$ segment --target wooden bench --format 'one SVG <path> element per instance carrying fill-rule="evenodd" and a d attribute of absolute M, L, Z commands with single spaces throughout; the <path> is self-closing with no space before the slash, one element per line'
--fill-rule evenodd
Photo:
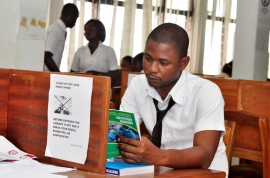
<path fill-rule="evenodd" d="M 19 70 L 9 70 L 1 69 L 0 88 L 1 86 L 1 107 L 0 130 L 1 134 L 6 136 L 6 138 L 20 149 L 33 154 L 38 157 L 38 160 L 45 163 L 69 167 L 98 174 L 105 174 L 106 152 L 107 146 L 108 116 L 110 101 L 110 90 L 111 80 L 109 77 L 95 76 L 76 74 L 60 73 L 66 75 L 73 75 L 93 78 L 93 86 L 91 102 L 90 129 L 90 134 L 87 157 L 85 164 L 79 164 L 62 160 L 44 156 L 47 140 L 47 126 L 48 122 L 47 118 L 48 102 L 48 96 L 50 85 L 50 72 L 43 72 Z M 6 102 L 8 106 L 4 106 Z"/>
<path fill-rule="evenodd" d="M 39 161 L 50 164 L 75 168 L 79 170 L 58 174 L 67 175 L 70 177 L 83 177 L 87 178 L 102 177 L 114 177 L 105 174 L 107 140 L 108 126 L 108 116 L 110 101 L 110 77 L 95 76 L 65 73 L 60 74 L 87 77 L 93 77 L 93 87 L 91 103 L 91 111 L 90 134 L 87 158 L 85 164 L 79 164 L 44 156 L 47 138 L 47 120 L 48 98 L 50 83 L 50 72 L 43 72 L 7 69 L 0 69 L 0 102 L 1 106 L 0 111 L 0 133 L 3 135 L 16 146 L 23 151 L 31 153 L 37 156 Z M 206 169 L 174 169 L 163 167 L 155 167 L 154 177 L 162 178 L 169 177 L 192 177 L 205 178 L 203 177 L 221 178 L 225 177 L 225 172 Z M 153 174 L 139 175 L 141 177 L 153 177 Z M 137 177 L 139 176 L 128 176 L 131 177 Z"/>
<path fill-rule="evenodd" d="M 270 118 L 270 82 L 263 81 L 243 80 L 224 79 L 214 78 L 206 78 L 209 80 L 217 84 L 220 88 L 225 101 L 225 110 L 240 110 L 244 111 L 261 116 Z"/>

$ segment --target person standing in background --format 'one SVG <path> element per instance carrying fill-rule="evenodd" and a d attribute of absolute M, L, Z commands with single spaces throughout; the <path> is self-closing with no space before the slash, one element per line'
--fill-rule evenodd
<path fill-rule="evenodd" d="M 112 86 L 115 86 L 115 82 L 118 80 L 119 72 L 119 67 L 117 61 L 116 55 L 114 49 L 101 43 L 105 41 L 106 35 L 106 31 L 104 26 L 101 21 L 95 19 L 91 19 L 85 24 L 84 28 L 85 32 L 84 34 L 89 43 L 85 46 L 80 47 L 76 52 L 74 56 L 73 61 L 71 68 L 71 72 L 76 72 L 87 73 L 95 75 L 109 76 L 112 80 Z"/>
<path fill-rule="evenodd" d="M 61 63 L 62 56 L 65 44 L 66 36 L 66 28 L 73 28 L 79 15 L 79 13 L 78 9 L 75 4 L 69 3 L 65 5 L 64 5 L 62 10 L 60 19 L 58 19 L 56 23 L 53 24 L 48 28 L 47 33 L 45 45 L 44 67 L 44 71 L 49 71 L 60 72 L 59 68 Z"/>

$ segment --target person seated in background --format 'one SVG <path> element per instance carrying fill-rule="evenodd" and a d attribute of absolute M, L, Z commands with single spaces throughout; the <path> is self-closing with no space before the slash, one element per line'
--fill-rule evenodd
<path fill-rule="evenodd" d="M 230 62 L 225 64 L 222 69 L 222 73 L 224 73 L 228 75 L 230 77 L 232 77 L 232 71 L 233 65 L 233 61 Z"/>
<path fill-rule="evenodd" d="M 71 72 L 92 73 L 90 74 L 97 75 L 110 76 L 112 80 L 112 86 L 118 78 L 119 67 L 117 61 L 116 55 L 114 49 L 108 46 L 102 44 L 106 37 L 106 33 L 104 25 L 101 21 L 95 19 L 91 19 L 85 24 L 84 28 L 85 32 L 84 34 L 86 38 L 89 42 L 86 46 L 81 47 L 76 51 L 71 68 Z"/>
<path fill-rule="evenodd" d="M 128 56 L 123 57 L 120 64 L 120 69 L 122 70 L 126 70 L 130 71 L 131 65 L 132 57 L 127 55 Z"/>
<path fill-rule="evenodd" d="M 142 72 L 143 74 L 143 62 L 142 64 L 144 53 L 142 52 L 138 54 L 132 59 L 131 66 L 131 71 L 134 72 Z"/>
<path fill-rule="evenodd" d="M 169 23 L 163 23 L 154 29 L 147 38 L 144 52 L 143 63 L 144 74 L 135 76 L 128 86 L 121 101 L 120 110 L 133 113 L 138 124 L 144 122 L 146 129 L 151 135 L 151 141 L 147 138 L 142 136 L 141 140 L 137 140 L 123 137 L 117 139 L 118 147 L 123 159 L 127 162 L 137 164 L 143 163 L 174 168 L 206 168 L 223 171 L 228 175 L 228 163 L 226 153 L 226 147 L 223 141 L 223 135 L 225 134 L 224 115 L 224 100 L 218 86 L 212 82 L 195 75 L 191 74 L 185 69 L 191 59 L 187 55 L 189 40 L 187 33 L 183 28 L 175 24 Z"/>
<path fill-rule="evenodd" d="M 222 73 L 217 76 L 217 77 L 230 78 L 232 77 L 232 73 L 233 61 L 230 62 L 225 64 L 222 68 Z"/>

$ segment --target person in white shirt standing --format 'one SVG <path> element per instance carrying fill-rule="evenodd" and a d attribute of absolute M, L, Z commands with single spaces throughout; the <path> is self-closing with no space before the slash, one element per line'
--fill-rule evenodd
<path fill-rule="evenodd" d="M 75 26 L 79 13 L 78 9 L 75 4 L 69 3 L 64 5 L 62 10 L 60 19 L 58 19 L 56 23 L 53 24 L 48 28 L 47 33 L 45 46 L 44 67 L 44 71 L 49 71 L 60 72 L 59 68 L 61 63 L 62 56 L 65 44 L 66 36 L 66 28 L 72 28 Z"/>
<path fill-rule="evenodd" d="M 189 40 L 187 33 L 183 28 L 175 24 L 169 23 L 164 23 L 154 29 L 148 37 L 144 51 L 143 66 L 145 74 L 140 75 L 133 78 L 124 95 L 120 106 L 120 110 L 134 113 L 138 124 L 144 122 L 146 128 L 151 135 L 151 142 L 147 137 L 142 137 L 141 141 L 128 138 L 118 138 L 117 142 L 125 144 L 117 144 L 123 159 L 127 162 L 132 163 L 144 163 L 175 168 L 207 168 L 222 171 L 228 173 L 228 166 L 223 137 L 225 133 L 224 118 L 224 100 L 220 90 L 217 85 L 210 81 L 191 74 L 185 69 L 191 59 L 187 55 Z"/>
<path fill-rule="evenodd" d="M 112 80 L 112 86 L 115 86 L 116 81 L 119 79 L 119 67 L 117 61 L 116 55 L 114 49 L 101 43 L 105 41 L 106 36 L 106 32 L 105 27 L 101 21 L 96 19 L 92 19 L 85 23 L 84 29 L 85 31 L 84 35 L 89 42 L 86 46 L 80 47 L 76 52 L 74 56 L 71 68 L 71 72 L 92 73 L 90 74 L 96 75 L 109 76 Z"/>

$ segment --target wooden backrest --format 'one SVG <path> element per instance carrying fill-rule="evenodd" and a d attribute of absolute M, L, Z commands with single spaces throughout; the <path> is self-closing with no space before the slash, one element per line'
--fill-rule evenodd
<path fill-rule="evenodd" d="M 224 144 L 226 145 L 226 153 L 228 161 L 228 165 L 230 166 L 232 157 L 232 152 L 235 138 L 236 124 L 234 121 L 231 121 L 225 120 L 225 125 L 226 133 L 223 137 Z"/>
<path fill-rule="evenodd" d="M 9 81 L 10 69 L 0 69 L 0 135 L 6 136 L 7 118 L 7 110 L 8 104 L 7 106 L 8 100 L 8 95 L 9 85 Z"/>
<path fill-rule="evenodd" d="M 232 156 L 254 161 L 262 162 L 265 167 L 267 164 L 267 156 L 268 158 L 267 149 L 268 141 L 266 136 L 269 135 L 268 123 L 268 119 L 242 111 L 232 110 L 228 110 L 224 112 L 225 119 L 230 121 L 234 121 L 236 123 L 237 127 L 233 149 Z"/>
<path fill-rule="evenodd" d="M 122 71 L 121 82 L 121 87 L 120 100 L 121 100 L 123 96 L 128 85 L 128 75 L 131 74 L 143 74 L 139 72 Z"/>
<path fill-rule="evenodd" d="M 77 169 L 99 174 L 105 174 L 106 152 L 107 146 L 108 116 L 110 101 L 110 93 L 111 79 L 108 77 L 73 74 L 74 75 L 93 78 L 93 86 L 91 102 L 91 109 L 90 134 L 87 157 L 85 164 L 79 164 L 44 156 L 45 152 L 47 137 L 47 124 L 48 96 L 50 84 L 50 72 L 41 72 L 17 70 L 11 70 L 10 76 L 8 108 L 6 138 L 20 149 L 33 154 L 38 157 L 38 160 L 42 162 L 52 164 L 69 167 L 76 167 Z M 71 75 L 69 72 L 65 75 Z"/>
<path fill-rule="evenodd" d="M 240 97 L 238 108 L 238 110 L 242 110 L 251 113 L 265 117 L 270 118 L 270 82 L 262 81 L 243 80 L 239 80 L 239 87 Z"/>

